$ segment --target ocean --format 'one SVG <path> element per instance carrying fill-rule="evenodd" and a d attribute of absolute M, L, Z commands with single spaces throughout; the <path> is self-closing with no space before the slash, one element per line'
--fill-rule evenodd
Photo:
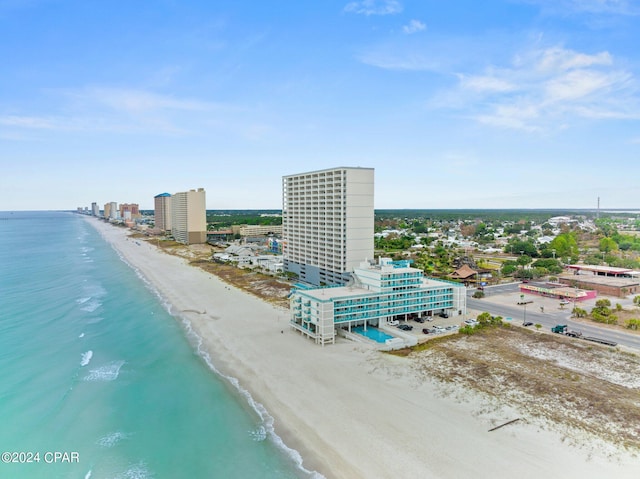
<path fill-rule="evenodd" d="M 0 478 L 168 479 L 231 478 L 305 478 L 315 476 L 301 466 L 298 453 L 287 448 L 273 431 L 271 417 L 231 378 L 220 377 L 207 355 L 200 352 L 198 339 L 186 325 L 170 315 L 170 307 L 117 253 L 82 216 L 67 212 L 0 212 L 0 378 Z"/>

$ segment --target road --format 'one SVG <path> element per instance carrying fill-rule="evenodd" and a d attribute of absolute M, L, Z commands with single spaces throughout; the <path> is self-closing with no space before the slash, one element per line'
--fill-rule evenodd
<path fill-rule="evenodd" d="M 482 312 L 486 311 L 495 316 L 501 316 L 505 318 L 512 318 L 513 322 L 524 322 L 526 314 L 526 321 L 530 321 L 536 324 L 541 324 L 543 328 L 548 331 L 554 326 L 560 324 L 566 324 L 569 330 L 574 330 L 582 332 L 583 336 L 588 336 L 600 338 L 615 342 L 619 345 L 640 351 L 640 335 L 613 330 L 593 324 L 578 322 L 571 319 L 572 304 L 568 305 L 563 309 L 559 309 L 559 300 L 529 294 L 525 294 L 523 300 L 532 302 L 522 305 L 516 305 L 520 299 L 518 283 L 504 285 L 485 287 L 485 299 L 473 299 L 470 295 L 474 293 L 473 289 L 468 290 L 467 309 Z M 544 313 L 540 310 L 544 307 Z"/>

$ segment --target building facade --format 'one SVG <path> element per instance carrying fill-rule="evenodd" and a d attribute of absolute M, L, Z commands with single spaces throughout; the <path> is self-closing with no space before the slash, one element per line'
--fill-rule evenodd
<path fill-rule="evenodd" d="M 136 219 L 141 217 L 139 210 L 139 204 L 131 204 L 123 203 L 125 204 L 120 204 L 119 209 L 119 218 L 123 219 L 130 220 Z"/>
<path fill-rule="evenodd" d="M 205 191 L 202 187 L 198 189 L 172 194 L 171 205 L 171 217 L 172 235 L 176 241 L 186 244 L 199 244 L 206 243 L 207 238 L 206 223 L 206 204 Z"/>
<path fill-rule="evenodd" d="M 242 237 L 251 236 L 281 235 L 282 235 L 282 225 L 243 225 L 238 228 L 238 232 Z"/>
<path fill-rule="evenodd" d="M 370 168 L 341 167 L 283 177 L 283 250 L 285 271 L 295 273 L 302 281 L 315 285 L 339 285 L 348 283 L 353 268 L 368 259 L 373 259 L 374 251 L 373 237 L 374 229 L 374 170 Z"/>
<path fill-rule="evenodd" d="M 155 227 L 161 231 L 166 232 L 171 231 L 172 228 L 171 223 L 171 202 L 172 198 L 169 193 L 162 193 L 154 197 L 154 219 Z"/>
<path fill-rule="evenodd" d="M 441 314 L 452 316 L 461 316 L 466 314 L 466 288 L 463 284 L 424 278 L 422 270 L 410 267 L 408 261 L 392 261 L 388 258 L 380 258 L 378 264 L 364 263 L 354 269 L 352 283 L 347 286 L 310 289 L 293 289 L 290 298 L 290 321 L 291 327 L 312 339 L 318 344 L 334 343 L 337 330 L 341 328 L 351 331 L 352 326 L 385 326 L 391 321 Z"/>

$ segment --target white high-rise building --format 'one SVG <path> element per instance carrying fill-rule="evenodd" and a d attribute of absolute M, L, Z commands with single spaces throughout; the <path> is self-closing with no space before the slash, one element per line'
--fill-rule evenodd
<path fill-rule="evenodd" d="M 316 285 L 338 285 L 347 283 L 354 268 L 364 261 L 374 259 L 374 168 L 339 167 L 330 169 L 292 175 L 283 176 L 283 250 L 285 271 L 295 273 L 303 281 Z"/>
<path fill-rule="evenodd" d="M 186 244 L 199 244 L 206 243 L 207 237 L 206 230 L 207 226 L 206 221 L 206 207 L 205 190 L 202 188 L 199 189 L 176 193 L 171 197 L 171 229 L 174 239 L 179 242 Z"/>

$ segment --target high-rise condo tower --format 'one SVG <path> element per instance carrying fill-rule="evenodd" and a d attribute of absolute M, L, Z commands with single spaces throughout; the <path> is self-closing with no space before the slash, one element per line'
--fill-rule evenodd
<path fill-rule="evenodd" d="M 339 167 L 283 177 L 283 250 L 285 271 L 296 273 L 301 281 L 316 285 L 338 285 L 347 283 L 354 268 L 364 261 L 374 259 L 374 168 Z"/>

